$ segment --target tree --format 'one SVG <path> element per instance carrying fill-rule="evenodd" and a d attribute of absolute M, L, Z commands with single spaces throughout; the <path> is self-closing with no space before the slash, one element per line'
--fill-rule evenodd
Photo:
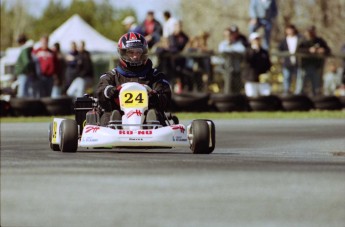
<path fill-rule="evenodd" d="M 345 0 L 310 0 L 306 1 L 292 0 L 287 1 L 281 0 L 277 0 L 279 13 L 272 34 L 272 44 L 273 48 L 277 45 L 278 41 L 282 39 L 284 35 L 284 26 L 290 23 L 294 24 L 302 31 L 307 27 L 314 24 L 318 30 L 318 34 L 326 40 L 334 52 L 338 52 L 340 46 L 344 44 L 345 40 L 344 32 L 345 30 Z M 221 41 L 224 28 L 228 27 L 232 24 L 237 24 L 244 34 L 248 35 L 248 24 L 249 20 L 248 9 L 250 1 L 236 0 L 229 1 L 223 0 L 199 0 L 197 1 L 181 1 L 181 14 L 183 18 L 185 30 L 190 34 L 196 34 L 203 30 L 210 32 L 211 36 L 209 41 L 210 45 L 213 49 L 217 49 L 217 45 Z"/>
<path fill-rule="evenodd" d="M 61 1 L 58 1 L 50 0 L 48 5 L 45 9 L 41 17 L 35 20 L 33 29 L 31 30 L 33 39 L 35 40 L 39 40 L 39 39 L 42 35 L 46 35 L 50 33 L 60 26 L 64 21 L 68 19 L 67 10 L 63 5 Z"/>
<path fill-rule="evenodd" d="M 39 18 L 35 18 L 28 13 L 26 9 L 24 0 L 16 0 L 16 3 L 12 7 L 8 7 L 5 0 L 1 5 L 1 50 L 5 50 L 7 47 L 14 46 L 17 36 L 21 33 L 25 32 L 28 36 L 34 40 L 38 40 L 43 35 L 50 34 L 63 23 L 74 14 L 78 14 L 91 26 L 103 35 L 112 40 L 118 40 L 122 34 L 127 32 L 121 22 L 126 16 L 131 15 L 136 16 L 135 11 L 129 8 L 125 9 L 114 9 L 109 0 L 98 1 L 94 0 L 74 0 L 70 5 L 66 7 L 62 4 L 62 0 L 50 0 L 48 5 L 44 10 L 42 14 Z"/>
<path fill-rule="evenodd" d="M 5 0 L 2 4 L 1 9 L 1 50 L 3 50 L 10 46 L 15 46 L 16 44 L 17 37 L 22 33 L 30 34 L 30 29 L 33 24 L 34 18 L 28 13 L 23 0 L 17 0 L 12 8 L 8 9 L 7 3 Z"/>

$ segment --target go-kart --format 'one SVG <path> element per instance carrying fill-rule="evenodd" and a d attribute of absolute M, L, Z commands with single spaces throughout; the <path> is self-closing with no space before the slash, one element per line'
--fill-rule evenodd
<path fill-rule="evenodd" d="M 75 120 L 71 119 L 54 118 L 49 127 L 49 140 L 50 148 L 55 151 L 70 152 L 76 152 L 78 148 L 128 148 L 132 149 L 137 148 L 149 149 L 154 148 L 174 148 L 189 147 L 194 154 L 208 154 L 212 153 L 215 147 L 215 124 L 210 120 L 194 120 L 187 126 L 180 124 L 178 118 L 170 113 L 160 113 L 160 121 L 147 121 L 146 116 L 149 108 L 149 92 L 151 91 L 149 87 L 135 82 L 130 82 L 122 85 L 119 94 L 119 104 L 123 118 L 119 120 L 114 120 L 110 119 L 108 123 L 104 125 L 100 125 L 100 117 L 104 112 L 100 106 L 97 99 L 89 96 L 78 98 L 75 103 Z"/>

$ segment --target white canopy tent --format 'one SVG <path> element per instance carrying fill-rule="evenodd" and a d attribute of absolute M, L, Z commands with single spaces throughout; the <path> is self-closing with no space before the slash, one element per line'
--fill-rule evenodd
<path fill-rule="evenodd" d="M 52 47 L 54 43 L 59 42 L 62 52 L 66 53 L 70 50 L 71 42 L 74 41 L 78 44 L 80 41 L 84 41 L 86 45 L 86 49 L 91 52 L 93 60 L 98 59 L 103 59 L 106 61 L 112 62 L 111 59 L 117 55 L 117 43 L 103 36 L 83 20 L 80 16 L 76 14 L 70 18 L 54 31 L 49 35 L 49 46 Z M 21 47 L 13 47 L 6 50 L 5 56 L 2 57 L 0 61 L 0 81 L 6 80 L 13 77 L 13 72 L 14 66 L 20 53 Z M 40 43 L 36 41 L 34 48 L 39 47 Z"/>
<path fill-rule="evenodd" d="M 60 43 L 61 51 L 64 52 L 68 52 L 70 49 L 71 42 L 74 41 L 76 42 L 85 41 L 86 47 L 87 50 L 94 53 L 111 53 L 115 54 L 117 50 L 117 43 L 105 37 L 98 32 L 94 29 L 82 19 L 79 15 L 75 14 L 50 34 L 49 39 L 49 46 L 51 46 L 56 42 Z"/>

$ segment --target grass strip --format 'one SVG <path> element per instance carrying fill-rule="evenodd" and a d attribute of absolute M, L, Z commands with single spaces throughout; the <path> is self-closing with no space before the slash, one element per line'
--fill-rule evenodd
<path fill-rule="evenodd" d="M 319 111 L 297 112 L 286 112 L 279 111 L 275 112 L 224 112 L 220 113 L 214 112 L 199 112 L 201 113 L 190 112 L 174 113 L 181 120 L 204 119 L 210 119 L 214 120 L 221 119 L 321 119 L 345 119 L 345 111 Z M 0 120 L 1 123 L 14 123 L 37 122 L 51 122 L 54 116 L 41 116 L 37 117 L 1 117 Z M 73 115 L 67 116 L 55 116 L 55 117 L 75 119 Z"/>

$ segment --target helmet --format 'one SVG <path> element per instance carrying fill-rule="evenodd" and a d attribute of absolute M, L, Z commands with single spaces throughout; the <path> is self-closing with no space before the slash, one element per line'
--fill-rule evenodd
<path fill-rule="evenodd" d="M 120 62 L 122 67 L 126 68 L 131 69 L 131 67 L 136 67 L 145 65 L 147 61 L 148 57 L 148 46 L 147 42 L 143 36 L 141 34 L 133 32 L 130 32 L 125 34 L 119 39 L 118 46 L 118 52 L 120 56 Z"/>

